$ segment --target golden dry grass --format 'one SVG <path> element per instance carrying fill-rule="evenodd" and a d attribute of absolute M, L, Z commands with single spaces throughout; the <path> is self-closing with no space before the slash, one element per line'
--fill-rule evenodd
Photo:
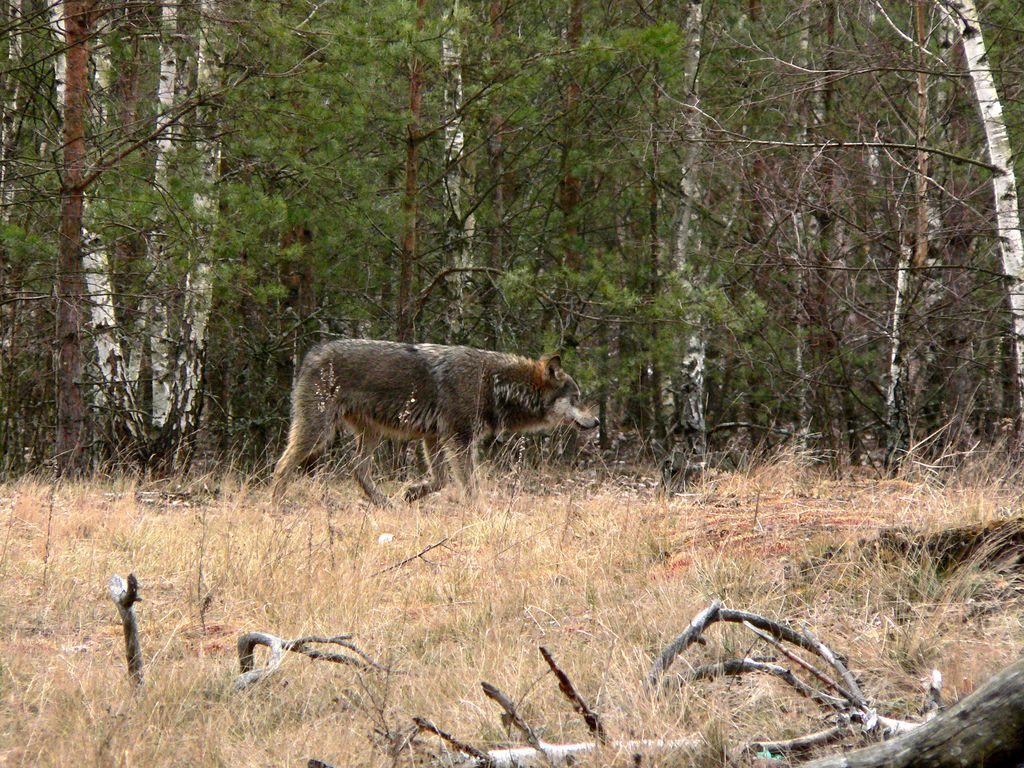
<path fill-rule="evenodd" d="M 585 739 L 586 730 L 558 693 L 536 648 L 546 644 L 618 738 L 702 735 L 709 744 L 791 736 L 820 727 L 820 712 L 772 679 L 748 678 L 694 685 L 681 693 L 652 698 L 643 685 L 652 656 L 716 595 L 728 605 L 803 624 L 843 653 L 882 713 L 913 717 L 922 700 L 920 681 L 933 666 L 945 673 L 947 697 L 960 697 L 1022 651 L 1020 584 L 1013 574 L 969 567 L 944 576 L 925 564 L 878 562 L 864 555 L 844 553 L 813 569 L 800 568 L 811 556 L 889 525 L 904 524 L 926 531 L 1020 513 L 1021 489 L 996 470 L 945 480 L 832 479 L 789 456 L 745 472 L 715 475 L 690 495 L 661 499 L 643 484 L 590 474 L 567 477 L 490 473 L 479 502 L 469 507 L 453 493 L 381 511 L 368 509 L 347 479 L 296 482 L 286 511 L 273 511 L 265 489 L 228 474 L 207 494 L 196 480 L 191 500 L 142 496 L 132 481 L 53 485 L 29 479 L 0 486 L 0 628 L 0 765 L 294 766 L 313 755 L 337 765 L 410 765 L 412 751 L 389 757 L 383 734 L 400 735 L 419 714 L 480 747 L 522 742 L 506 732 L 478 683 L 489 680 L 519 701 L 526 717 L 549 741 Z M 241 694 L 232 690 L 236 638 L 253 629 L 283 636 L 350 633 L 368 654 L 396 668 L 396 674 L 364 673 L 291 655 L 277 675 Z M 147 684 L 133 693 L 126 673 L 120 625 L 105 586 L 110 574 L 137 574 L 144 602 L 138 605 Z M 694 663 L 757 650 L 745 631 L 716 625 L 685 657 Z M 399 567 L 390 568 L 441 539 L 447 543 Z"/>

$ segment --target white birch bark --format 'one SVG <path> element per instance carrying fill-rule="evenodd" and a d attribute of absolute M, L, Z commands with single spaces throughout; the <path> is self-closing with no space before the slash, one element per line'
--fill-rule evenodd
<path fill-rule="evenodd" d="M 993 175 L 993 190 L 1002 266 L 1006 278 L 1016 357 L 1016 401 L 1018 418 L 1024 418 L 1024 241 L 1022 237 L 1016 181 L 1013 169 L 1011 148 L 1001 102 L 990 65 L 974 0 L 939 0 L 939 6 L 947 23 L 956 29 L 963 41 L 965 54 L 985 134 L 989 161 L 996 169 Z"/>
<path fill-rule="evenodd" d="M 909 448 L 909 419 L 907 410 L 905 373 L 907 369 L 904 353 L 904 326 L 906 315 L 911 263 L 914 251 L 901 226 L 899 235 L 900 245 L 890 338 L 889 383 L 886 398 L 887 421 L 885 466 L 890 469 L 898 467 Z"/>
<path fill-rule="evenodd" d="M 153 427 L 158 430 L 163 428 L 171 412 L 174 396 L 175 357 L 170 325 L 170 313 L 167 301 L 148 295 L 143 302 L 143 312 L 150 326 L 152 381 L 152 398 L 151 421 Z M 161 6 L 160 65 L 158 91 L 159 110 L 156 121 L 159 127 L 163 116 L 173 107 L 178 80 L 176 51 L 173 44 L 177 34 L 178 0 L 167 0 Z M 154 181 L 158 188 L 167 188 L 169 157 L 173 146 L 174 134 L 168 126 L 161 132 L 156 142 Z M 162 232 L 149 233 L 146 243 L 147 257 L 153 267 L 159 269 L 159 265 L 164 261 L 166 234 Z"/>
<path fill-rule="evenodd" d="M 48 16 L 49 27 L 55 39 L 55 53 L 53 59 L 55 94 L 54 104 L 60 105 L 57 118 L 58 122 L 53 131 L 54 143 L 56 147 L 61 147 L 61 134 L 60 123 L 63 119 L 63 106 L 65 102 L 66 70 L 66 38 L 64 20 L 64 0 L 56 0 L 48 6 Z M 45 159 L 50 146 L 50 136 L 45 134 L 39 144 L 39 157 Z"/>
<path fill-rule="evenodd" d="M 443 180 L 448 207 L 448 221 L 446 227 L 447 251 L 453 258 L 453 265 L 458 271 L 454 275 L 455 301 L 451 317 L 453 329 L 458 336 L 462 328 L 467 274 L 466 270 L 472 266 L 471 245 L 475 224 L 473 213 L 464 216 L 464 207 L 468 191 L 468 175 L 464 148 L 465 144 L 462 113 L 463 101 L 463 87 L 461 67 L 461 43 L 459 37 L 459 4 L 455 0 L 450 17 L 450 23 L 443 32 L 441 40 L 441 62 L 444 79 L 444 93 L 447 117 L 444 128 L 445 147 L 444 151 L 445 169 Z"/>
<path fill-rule="evenodd" d="M 674 269 L 687 293 L 696 297 L 699 288 L 697 284 L 708 277 L 696 270 L 692 262 L 692 256 L 700 251 L 703 242 L 693 226 L 694 210 L 700 197 L 697 172 L 704 123 L 700 108 L 698 73 L 701 54 L 703 19 L 703 3 L 690 2 L 685 29 L 687 48 L 683 71 L 687 112 L 684 116 L 688 126 L 687 137 L 690 141 L 679 183 L 681 206 L 677 214 L 672 245 Z M 686 338 L 686 348 L 678 368 L 673 375 L 676 424 L 670 425 L 670 432 L 680 433 L 687 455 L 681 459 L 691 465 L 702 465 L 706 456 L 705 382 L 706 372 L 706 320 L 698 310 L 687 318 L 690 328 Z M 672 470 L 677 471 L 685 468 L 675 466 L 677 459 L 672 457 Z"/>
<path fill-rule="evenodd" d="M 9 76 L 7 81 L 2 120 L 0 124 L 0 214 L 4 223 L 9 222 L 11 208 L 14 198 L 14 190 L 12 179 L 14 144 L 16 135 L 15 124 L 19 109 L 20 91 L 20 82 L 18 78 Z M 9 0 L 7 12 L 7 24 L 10 31 L 8 39 L 8 71 L 13 72 L 20 66 L 22 57 L 22 36 L 21 25 L 23 17 L 23 0 Z"/>
<path fill-rule="evenodd" d="M 56 103 L 63 105 L 65 101 L 66 71 L 66 58 L 65 54 L 66 38 L 64 23 L 64 1 L 60 0 L 59 2 L 52 2 L 49 7 L 49 19 L 51 29 L 56 38 L 57 44 L 57 50 L 54 60 L 54 69 L 56 96 Z"/>
<path fill-rule="evenodd" d="M 212 275 L 209 263 L 209 233 L 217 214 L 217 201 L 213 191 L 219 170 L 220 156 L 219 142 L 215 139 L 203 140 L 203 178 L 193 202 L 196 225 L 191 267 L 187 275 L 182 313 L 180 346 L 181 354 L 178 366 L 175 409 L 179 442 L 176 460 L 180 464 L 189 449 L 188 438 L 199 425 L 199 420 L 208 324 L 212 298 Z M 197 84 L 200 91 L 208 91 L 214 85 L 215 69 L 209 30 L 200 29 L 197 51 Z M 216 0 L 199 0 L 200 18 L 209 18 Z M 214 118 L 213 109 L 207 109 L 199 115 L 209 124 Z"/>
<path fill-rule="evenodd" d="M 130 364 L 125 358 L 126 345 L 117 317 L 109 254 L 102 240 L 88 228 L 91 211 L 90 195 L 86 195 L 84 202 L 83 262 L 84 276 L 88 296 L 91 332 L 96 349 L 96 363 L 99 385 L 92 390 L 95 406 L 110 408 L 108 416 L 117 429 L 123 429 L 137 439 L 142 437 L 143 431 L 134 391 L 135 379 L 130 378 Z M 108 48 L 100 46 L 95 53 L 96 77 L 99 88 L 95 92 L 107 92 L 111 86 L 111 62 Z M 104 127 L 110 114 L 100 105 L 95 119 Z"/>

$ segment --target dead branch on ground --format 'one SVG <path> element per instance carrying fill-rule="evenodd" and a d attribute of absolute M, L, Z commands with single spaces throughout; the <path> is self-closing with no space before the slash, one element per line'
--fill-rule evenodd
<path fill-rule="evenodd" d="M 143 682 L 143 663 L 136 615 L 134 608 L 134 604 L 141 599 L 138 593 L 138 582 L 134 574 L 129 574 L 127 582 L 119 575 L 115 574 L 111 576 L 108 582 L 108 588 L 110 596 L 117 608 L 122 622 L 128 670 L 134 684 L 139 687 Z"/>
<path fill-rule="evenodd" d="M 389 668 L 376 662 L 351 641 L 352 635 L 341 635 L 329 637 L 319 636 L 305 636 L 287 641 L 269 633 L 259 632 L 250 632 L 239 637 L 237 644 L 240 672 L 233 682 L 235 690 L 242 690 L 262 680 L 276 672 L 282 663 L 284 652 L 295 652 L 313 659 L 352 666 L 363 671 L 373 670 L 391 671 Z M 258 645 L 266 647 L 270 650 L 270 657 L 264 666 L 257 668 L 255 664 L 255 649 Z M 310 644 L 342 646 L 357 655 L 326 651 L 310 646 Z"/>
<path fill-rule="evenodd" d="M 921 724 L 879 715 L 861 690 L 844 657 L 808 631 L 754 613 L 729 609 L 717 600 L 695 616 L 688 626 L 655 657 L 645 682 L 653 693 L 660 695 L 671 689 L 720 676 L 759 673 L 775 676 L 804 697 L 824 706 L 835 724 L 830 728 L 787 740 L 760 739 L 739 745 L 739 751 L 748 754 L 794 754 L 838 741 L 850 735 L 877 734 L 884 738 L 915 733 Z M 597 713 L 584 702 L 565 673 L 556 664 L 546 648 L 540 650 L 558 680 L 560 688 L 584 720 L 595 741 L 563 744 L 547 743 L 524 721 L 509 697 L 490 684 L 482 683 L 484 693 L 504 709 L 504 719 L 522 733 L 528 746 L 484 750 L 448 734 L 424 718 L 413 718 L 418 728 L 439 736 L 455 753 L 446 752 L 445 760 L 466 768 L 511 768 L 515 766 L 561 766 L 570 764 L 578 757 L 600 750 L 610 758 L 615 754 L 627 754 L 639 759 L 671 756 L 676 760 L 697 754 L 706 745 L 700 737 L 653 740 L 609 740 Z M 675 659 L 694 643 L 703 643 L 705 630 L 717 622 L 735 623 L 747 629 L 792 664 L 792 668 L 773 659 L 742 657 L 699 666 L 682 673 L 667 674 Z M 948 719 L 943 714 L 931 722 Z M 806 655 L 814 655 L 816 662 L 809 661 Z"/>

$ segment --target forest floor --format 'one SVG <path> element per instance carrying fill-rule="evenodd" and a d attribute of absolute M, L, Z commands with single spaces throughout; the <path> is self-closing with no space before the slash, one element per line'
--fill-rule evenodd
<path fill-rule="evenodd" d="M 1016 477 L 978 467 L 943 478 L 885 480 L 865 471 L 835 476 L 787 457 L 745 471 L 713 474 L 685 494 L 661 498 L 644 479 L 593 471 L 568 474 L 504 473 L 485 467 L 481 499 L 468 505 L 454 491 L 382 510 L 368 508 L 347 478 L 302 480 L 293 484 L 284 510 L 273 510 L 265 486 L 234 475 L 192 481 L 181 493 L 124 479 L 59 485 L 28 479 L 0 485 L 0 766 L 304 766 L 311 756 L 337 766 L 411 765 L 441 747 L 436 737 L 423 733 L 407 748 L 412 716 L 421 716 L 482 749 L 524 742 L 506 728 L 479 685 L 485 679 L 507 692 L 543 739 L 557 742 L 587 739 L 586 727 L 563 699 L 537 648 L 546 645 L 616 738 L 696 737 L 708 746 L 700 765 L 721 764 L 721 745 L 798 735 L 823 728 L 823 711 L 775 679 L 751 675 L 690 685 L 657 697 L 644 687 L 651 660 L 711 599 L 808 628 L 842 654 L 881 714 L 913 720 L 924 702 L 923 682 L 934 667 L 944 674 L 946 700 L 959 699 L 1024 651 L 1024 578 L 1014 567 L 978 561 L 948 568 L 926 554 L 884 557 L 861 542 L 894 525 L 922 534 L 1020 515 L 1024 490 Z M 289 654 L 276 674 L 242 692 L 234 690 L 239 635 L 256 629 L 284 637 L 351 634 L 356 645 L 393 672 L 364 671 Z M 145 685 L 134 692 L 126 672 L 120 620 L 106 589 L 110 575 L 137 574 Z M 677 666 L 766 651 L 741 627 L 716 625 Z"/>

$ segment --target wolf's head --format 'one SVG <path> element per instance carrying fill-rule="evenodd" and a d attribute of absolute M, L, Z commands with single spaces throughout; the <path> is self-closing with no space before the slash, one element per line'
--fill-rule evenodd
<path fill-rule="evenodd" d="M 538 372 L 541 383 L 540 389 L 545 393 L 545 401 L 547 421 L 552 426 L 562 423 L 568 423 L 582 429 L 591 429 L 599 425 L 599 420 L 580 407 L 581 391 L 575 381 L 561 367 L 560 355 L 545 355 L 538 363 Z"/>

